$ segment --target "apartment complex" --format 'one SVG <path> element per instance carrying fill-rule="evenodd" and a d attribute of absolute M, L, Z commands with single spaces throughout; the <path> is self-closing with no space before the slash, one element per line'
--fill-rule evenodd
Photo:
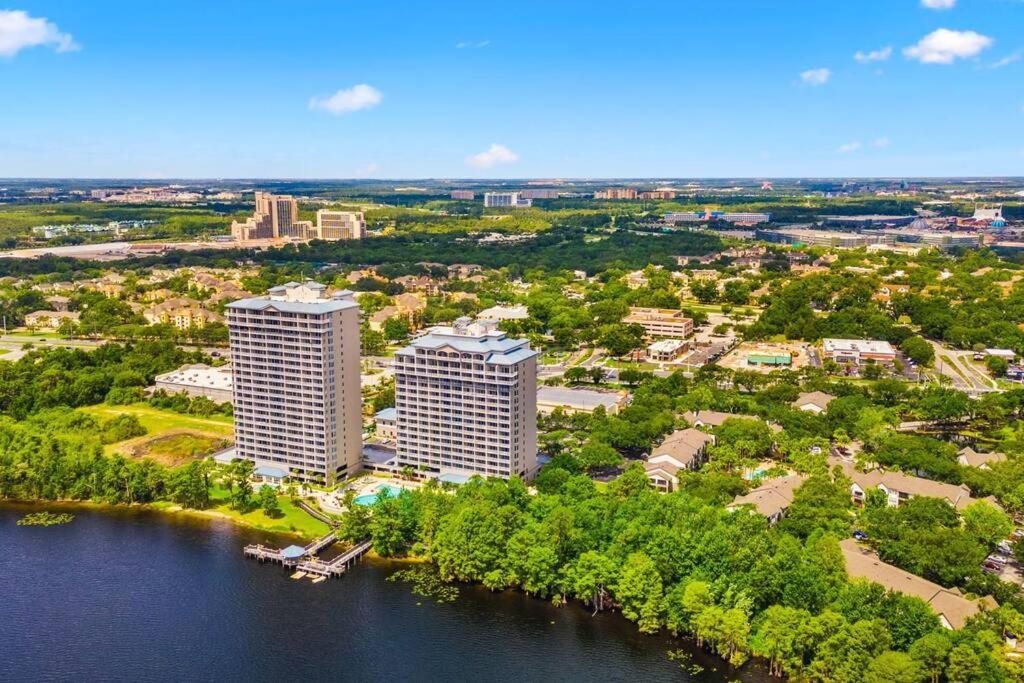
<path fill-rule="evenodd" d="M 397 451 L 399 464 L 427 472 L 485 476 L 533 478 L 536 468 L 536 434 L 537 354 L 525 339 L 511 339 L 491 322 L 474 323 L 468 318 L 459 318 L 451 328 L 437 328 L 395 354 L 397 426 Z"/>
<path fill-rule="evenodd" d="M 616 188 L 612 187 L 595 193 L 595 199 L 620 200 L 636 200 L 639 194 L 635 188 L 623 187 Z"/>
<path fill-rule="evenodd" d="M 317 211 L 316 230 L 310 237 L 326 240 L 335 240 L 358 239 L 365 237 L 365 221 L 363 212 L 354 212 L 322 209 Z"/>
<path fill-rule="evenodd" d="M 671 338 L 682 339 L 692 335 L 694 328 L 692 319 L 687 318 L 682 310 L 636 307 L 631 307 L 630 312 L 622 321 L 628 324 L 638 324 L 645 328 L 646 335 L 650 338 Z"/>
<path fill-rule="evenodd" d="M 270 289 L 267 296 L 238 300 L 227 306 L 233 374 L 233 392 L 237 456 L 251 460 L 259 467 L 272 467 L 302 481 L 320 480 L 328 484 L 358 471 L 361 461 L 361 425 L 359 309 L 348 290 L 328 295 L 324 286 L 311 281 L 304 284 L 292 282 Z"/>
<path fill-rule="evenodd" d="M 532 200 L 524 198 L 519 192 L 488 192 L 484 194 L 484 206 L 488 208 L 514 207 L 527 207 L 532 206 Z"/>
<path fill-rule="evenodd" d="M 451 200 L 467 200 L 471 201 L 475 199 L 476 193 L 471 190 L 453 190 L 450 194 Z"/>

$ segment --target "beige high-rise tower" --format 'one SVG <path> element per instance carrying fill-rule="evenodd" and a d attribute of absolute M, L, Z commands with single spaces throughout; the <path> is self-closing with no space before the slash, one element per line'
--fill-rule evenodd
<path fill-rule="evenodd" d="M 291 282 L 269 290 L 268 295 L 235 301 L 227 306 L 233 374 L 234 413 L 237 455 L 253 461 L 259 467 L 271 467 L 302 481 L 322 481 L 329 484 L 359 471 L 362 458 L 362 432 L 360 370 L 359 307 L 348 290 L 328 295 L 324 286 L 311 281 L 304 284 Z"/>
<path fill-rule="evenodd" d="M 533 478 L 537 467 L 536 414 L 537 351 L 531 350 L 527 339 L 512 339 L 497 329 L 493 321 L 477 323 L 463 317 L 451 328 L 438 328 L 395 354 L 397 426 L 397 452 L 399 464 L 423 471 L 445 474 Z"/>

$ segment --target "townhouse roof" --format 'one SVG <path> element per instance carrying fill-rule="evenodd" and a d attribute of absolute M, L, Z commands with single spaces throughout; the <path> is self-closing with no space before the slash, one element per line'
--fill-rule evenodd
<path fill-rule="evenodd" d="M 816 406 L 823 410 L 827 409 L 830 402 L 836 398 L 836 397 L 827 393 L 818 391 L 800 393 L 797 399 L 792 405 L 799 408 L 801 406 L 811 404 Z"/>
<path fill-rule="evenodd" d="M 888 589 L 919 598 L 925 602 L 954 629 L 962 628 L 969 618 L 981 611 L 982 607 L 989 608 L 999 607 L 997 602 L 989 596 L 980 600 L 972 600 L 965 597 L 956 589 L 948 589 L 904 570 L 884 562 L 872 551 L 858 544 L 855 539 L 850 538 L 840 542 L 840 547 L 845 559 L 847 573 L 852 578 L 861 578 L 878 584 Z"/>

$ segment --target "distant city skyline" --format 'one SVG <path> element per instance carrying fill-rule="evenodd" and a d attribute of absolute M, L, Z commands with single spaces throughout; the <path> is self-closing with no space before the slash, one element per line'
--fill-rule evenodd
<path fill-rule="evenodd" d="M 499 23 L 486 5 L 459 3 L 281 7 L 263 2 L 139 6 L 116 0 L 94 7 L 68 1 L 17 3 L 0 12 L 0 73 L 6 97 L 0 113 L 0 178 L 375 178 L 706 178 L 1014 176 L 1024 169 L 1024 3 L 1017 0 L 866 0 L 859 3 L 659 2 L 628 14 L 592 2 L 522 3 Z"/>

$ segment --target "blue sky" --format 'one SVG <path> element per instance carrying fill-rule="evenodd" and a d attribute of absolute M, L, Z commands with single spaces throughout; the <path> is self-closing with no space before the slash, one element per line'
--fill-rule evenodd
<path fill-rule="evenodd" d="M 652 0 L 644 3 L 552 1 L 511 3 L 394 1 L 389 3 L 308 1 L 42 2 L 13 0 L 0 15 L 0 177 L 293 177 L 298 178 L 1024 175 L 1024 0 Z"/>

